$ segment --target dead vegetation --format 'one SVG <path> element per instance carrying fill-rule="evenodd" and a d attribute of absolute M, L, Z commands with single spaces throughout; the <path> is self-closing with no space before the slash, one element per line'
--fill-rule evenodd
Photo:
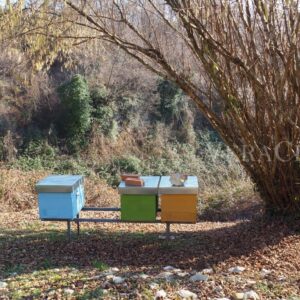
<path fill-rule="evenodd" d="M 35 191 L 35 183 L 47 175 L 49 175 L 49 171 L 32 171 L 28 172 L 12 169 L 0 168 L 0 201 L 1 205 L 0 212 L 16 212 L 23 211 L 27 209 L 37 209 L 37 195 Z M 92 176 L 85 179 L 85 184 L 86 196 L 89 201 L 89 205 L 107 206 L 112 205 L 117 205 L 118 201 L 117 193 L 104 182 L 95 176 Z"/>

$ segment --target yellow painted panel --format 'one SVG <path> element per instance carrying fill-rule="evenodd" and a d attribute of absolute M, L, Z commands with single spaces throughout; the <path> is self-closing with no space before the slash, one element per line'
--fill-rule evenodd
<path fill-rule="evenodd" d="M 197 213 L 197 195 L 192 195 L 176 194 L 174 195 L 169 194 L 160 196 L 161 202 L 161 222 L 187 222 L 196 223 Z"/>

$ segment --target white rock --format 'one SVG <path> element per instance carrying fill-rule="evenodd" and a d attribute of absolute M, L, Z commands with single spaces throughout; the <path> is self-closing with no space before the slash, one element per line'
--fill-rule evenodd
<path fill-rule="evenodd" d="M 223 291 L 223 287 L 221 286 L 217 286 L 214 288 L 214 292 L 221 293 L 219 292 Z"/>
<path fill-rule="evenodd" d="M 155 299 L 164 299 L 167 295 L 165 291 L 164 290 L 161 290 L 157 291 L 157 292 L 155 296 Z"/>
<path fill-rule="evenodd" d="M 60 269 L 58 268 L 53 269 L 54 272 L 60 272 Z"/>
<path fill-rule="evenodd" d="M 162 278 L 167 280 L 171 280 L 173 277 L 173 273 L 169 272 L 163 272 L 157 275 L 158 278 Z"/>
<path fill-rule="evenodd" d="M 57 292 L 55 290 L 51 290 L 48 292 L 48 296 L 52 296 Z"/>
<path fill-rule="evenodd" d="M 106 289 L 102 289 L 102 294 L 104 295 L 106 295 L 110 292 Z"/>
<path fill-rule="evenodd" d="M 111 268 L 110 267 L 110 271 L 115 273 L 120 271 L 119 268 L 115 267 Z"/>
<path fill-rule="evenodd" d="M 6 282 L 0 281 L 0 289 L 5 289 L 6 288 L 8 284 Z"/>
<path fill-rule="evenodd" d="M 74 290 L 67 288 L 65 288 L 64 291 L 64 293 L 68 295 L 72 295 L 74 292 Z"/>
<path fill-rule="evenodd" d="M 247 282 L 247 285 L 251 286 L 256 284 L 256 281 L 254 280 L 247 280 L 246 284 Z"/>
<path fill-rule="evenodd" d="M 238 274 L 242 273 L 245 269 L 245 267 L 237 266 L 235 267 L 230 268 L 227 270 L 231 273 L 235 273 Z"/>
<path fill-rule="evenodd" d="M 159 288 L 159 284 L 158 284 L 154 282 L 153 282 L 149 284 L 150 289 L 155 290 L 157 290 Z"/>
<path fill-rule="evenodd" d="M 149 278 L 149 275 L 145 274 L 141 274 L 139 277 L 142 279 L 146 279 Z"/>
<path fill-rule="evenodd" d="M 261 273 L 260 273 L 262 277 L 264 277 L 269 275 L 273 272 L 270 270 L 262 268 Z"/>
<path fill-rule="evenodd" d="M 209 277 L 210 276 L 205 275 L 201 273 L 196 273 L 196 274 L 190 277 L 190 281 L 207 281 Z"/>
<path fill-rule="evenodd" d="M 180 277 L 184 277 L 190 274 L 186 272 L 179 272 L 175 274 Z"/>
<path fill-rule="evenodd" d="M 177 268 L 173 270 L 173 273 L 178 273 L 182 272 L 182 270 L 178 268 Z"/>
<path fill-rule="evenodd" d="M 165 271 L 173 271 L 176 269 L 172 266 L 167 266 L 162 269 Z"/>
<path fill-rule="evenodd" d="M 118 284 L 120 284 L 124 282 L 125 280 L 125 278 L 117 276 L 115 276 L 112 278 L 113 282 L 113 283 Z"/>
<path fill-rule="evenodd" d="M 212 274 L 213 273 L 213 269 L 211 268 L 205 268 L 207 269 L 203 269 L 202 272 L 204 274 Z"/>
<path fill-rule="evenodd" d="M 183 289 L 177 292 L 177 294 L 183 299 L 193 299 L 193 300 L 198 298 L 196 294 L 188 290 Z"/>
<path fill-rule="evenodd" d="M 231 300 L 228 298 L 224 297 L 222 298 L 214 298 L 214 300 Z"/>
<path fill-rule="evenodd" d="M 285 281 L 286 279 L 287 278 L 283 275 L 279 275 L 281 276 L 278 276 L 278 281 Z"/>
<path fill-rule="evenodd" d="M 249 291 L 245 293 L 244 294 L 243 300 L 249 300 L 247 299 L 251 300 L 249 299 L 254 300 L 258 300 L 260 299 L 259 295 L 254 291 L 253 290 Z"/>
<path fill-rule="evenodd" d="M 244 296 L 245 294 L 241 292 L 236 292 L 238 293 L 234 293 L 232 297 L 234 300 L 243 300 L 244 298 Z"/>

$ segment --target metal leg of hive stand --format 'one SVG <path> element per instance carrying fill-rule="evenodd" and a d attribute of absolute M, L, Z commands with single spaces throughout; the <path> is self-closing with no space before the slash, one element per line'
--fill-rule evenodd
<path fill-rule="evenodd" d="M 79 220 L 77 220 L 76 224 L 77 222 L 77 235 L 79 238 L 80 230 L 80 224 Z M 77 219 L 80 219 L 79 218 L 79 212 L 77 215 Z"/>
<path fill-rule="evenodd" d="M 72 241 L 71 240 L 71 221 L 69 220 L 67 220 L 67 234 L 68 242 Z"/>
<path fill-rule="evenodd" d="M 171 234 L 170 228 L 170 224 L 168 221 L 166 224 L 166 238 L 169 239 L 170 237 L 170 232 Z"/>

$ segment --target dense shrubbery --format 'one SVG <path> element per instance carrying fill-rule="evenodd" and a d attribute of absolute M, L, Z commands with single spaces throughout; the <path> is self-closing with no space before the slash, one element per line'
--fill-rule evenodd
<path fill-rule="evenodd" d="M 120 173 L 125 172 L 153 175 L 166 175 L 172 172 L 180 172 L 197 175 L 201 184 L 203 195 L 216 207 L 223 206 L 223 200 L 233 198 L 243 190 L 250 186 L 249 181 L 235 157 L 227 148 L 213 131 L 195 129 L 195 113 L 183 93 L 173 84 L 165 80 L 160 80 L 155 88 L 151 97 L 127 91 L 114 91 L 101 85 L 89 88 L 87 82 L 82 76 L 77 75 L 59 88 L 60 102 L 53 111 L 59 118 L 49 117 L 49 124 L 39 124 L 40 117 L 20 131 L 19 145 L 15 151 L 15 140 L 11 132 L 7 132 L 5 136 L 0 137 L 0 160 L 10 161 L 10 167 L 26 170 L 47 170 L 53 173 L 62 174 L 82 174 L 87 175 L 94 174 L 105 180 L 112 186 L 116 186 L 120 179 Z M 157 98 L 152 101 L 152 96 Z"/>
<path fill-rule="evenodd" d="M 188 143 L 193 143 L 195 140 L 194 121 L 194 117 L 192 112 L 189 106 L 189 102 L 183 92 L 173 83 L 169 81 L 165 80 L 159 80 L 157 89 L 159 93 L 160 99 L 158 107 L 159 112 L 161 121 L 173 129 L 174 135 L 179 142 Z"/>
<path fill-rule="evenodd" d="M 117 133 L 117 126 L 118 128 L 117 122 L 114 120 L 115 116 L 114 102 L 109 101 L 109 97 L 107 89 L 103 87 L 97 87 L 91 91 L 91 96 L 93 108 L 92 114 L 94 121 L 98 126 L 100 132 L 107 136 L 115 137 Z"/>
<path fill-rule="evenodd" d="M 124 126 L 129 126 L 133 125 L 133 126 L 137 125 L 136 122 L 139 118 L 139 110 L 141 110 L 142 103 L 137 95 L 121 95 L 115 98 L 118 115 L 118 119 L 121 125 Z"/>
<path fill-rule="evenodd" d="M 59 131 L 63 136 L 67 138 L 68 146 L 71 151 L 74 152 L 79 148 L 77 147 L 82 147 L 86 142 L 85 136 L 91 125 L 91 114 L 90 95 L 87 83 L 83 77 L 79 75 L 75 75 L 70 81 L 66 83 L 59 87 L 58 91 L 61 101 L 61 107 L 62 105 L 61 113 L 57 122 L 58 127 Z"/>
<path fill-rule="evenodd" d="M 161 119 L 166 123 L 174 122 L 178 121 L 182 109 L 185 105 L 185 101 L 183 99 L 184 96 L 182 91 L 173 83 L 169 81 L 165 80 L 160 80 L 158 84 L 158 90 L 160 97 L 159 111 L 161 115 Z"/>

